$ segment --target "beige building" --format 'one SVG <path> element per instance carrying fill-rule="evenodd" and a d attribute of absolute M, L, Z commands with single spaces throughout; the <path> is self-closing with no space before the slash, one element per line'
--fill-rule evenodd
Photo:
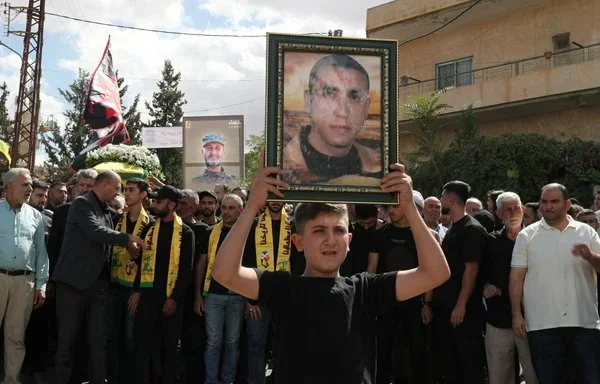
<path fill-rule="evenodd" d="M 367 36 L 371 38 L 395 39 L 399 41 L 399 76 L 408 76 L 408 83 L 399 86 L 399 104 L 410 103 L 409 95 L 426 95 L 437 89 L 451 87 L 442 97 L 442 101 L 454 107 L 441 117 L 444 143 L 449 143 L 460 120 L 460 112 L 472 104 L 480 132 L 486 135 L 498 135 L 516 132 L 545 134 L 560 138 L 579 137 L 583 139 L 600 140 L 600 0 L 420 0 L 416 1 L 396 0 L 367 10 Z M 404 111 L 400 108 L 400 130 L 413 130 L 411 122 L 407 120 Z M 409 136 L 402 136 L 400 148 L 404 153 L 415 147 Z M 436 32 L 423 36 L 448 22 L 446 26 Z"/>

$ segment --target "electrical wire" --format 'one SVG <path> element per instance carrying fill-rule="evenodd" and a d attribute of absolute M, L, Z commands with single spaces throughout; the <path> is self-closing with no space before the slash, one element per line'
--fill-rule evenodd
<path fill-rule="evenodd" d="M 401 46 L 408 43 L 422 38 L 430 35 L 444 28 L 459 18 L 483 0 L 476 0 L 476 1 L 456 16 L 445 23 L 439 27 L 431 31 L 416 37 L 410 39 L 403 42 L 398 45 Z"/>
<path fill-rule="evenodd" d="M 3 46 L 14 53 L 22 59 L 22 55 L 15 50 L 9 46 L 0 41 L 0 45 Z"/>
<path fill-rule="evenodd" d="M 252 102 L 259 100 L 264 99 L 264 96 L 263 96 L 233 104 L 218 107 L 199 110 L 188 111 L 184 111 L 184 113 L 191 113 L 204 112 L 226 108 L 240 105 Z"/>
<path fill-rule="evenodd" d="M 249 38 L 266 37 L 265 34 L 256 35 L 228 34 L 217 34 L 203 33 L 189 32 L 173 31 L 138 27 L 102 22 L 75 17 L 49 12 L 45 14 L 56 17 L 80 22 L 117 28 L 142 31 L 174 35 L 194 36 L 213 37 L 221 37 L 244 38 Z"/>

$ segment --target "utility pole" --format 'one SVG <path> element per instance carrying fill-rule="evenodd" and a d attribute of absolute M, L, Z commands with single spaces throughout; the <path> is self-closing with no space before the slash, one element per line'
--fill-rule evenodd
<path fill-rule="evenodd" d="M 29 0 L 29 7 L 9 7 L 9 21 L 11 10 L 19 13 L 26 12 L 27 16 L 25 31 L 11 31 L 9 26 L 8 33 L 23 37 L 23 49 L 17 105 L 14 127 L 14 137 L 11 149 L 12 167 L 23 167 L 33 171 L 35 164 L 35 153 L 39 118 L 40 100 L 40 90 L 41 70 L 43 39 L 43 30 L 45 15 L 45 0 Z"/>

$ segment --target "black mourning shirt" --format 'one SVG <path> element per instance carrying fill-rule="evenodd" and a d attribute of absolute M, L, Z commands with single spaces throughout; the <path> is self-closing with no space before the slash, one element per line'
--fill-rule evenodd
<path fill-rule="evenodd" d="M 395 293 L 396 273 L 375 275 L 363 273 L 348 277 L 329 278 L 303 277 L 281 272 L 265 272 L 256 270 L 259 277 L 259 302 L 269 310 L 272 316 L 273 338 L 276 350 L 282 352 L 275 355 L 274 375 L 276 383 L 336 384 L 375 383 L 376 335 L 376 316 L 397 302 Z"/>
<path fill-rule="evenodd" d="M 442 243 L 442 249 L 447 260 L 451 273 L 451 277 L 446 282 L 434 289 L 433 301 L 435 305 L 450 309 L 455 307 L 462 285 L 462 280 L 466 262 L 473 262 L 480 263 L 484 257 L 487 239 L 487 232 L 475 219 L 468 215 L 465 216 L 453 224 L 446 234 Z M 470 307 L 477 306 L 481 306 L 483 285 L 479 273 L 476 284 L 467 304 L 467 311 Z"/>
<path fill-rule="evenodd" d="M 340 268 L 340 274 L 343 276 L 351 276 L 355 274 L 367 271 L 368 263 L 368 255 L 371 250 L 374 238 L 375 227 L 368 229 L 366 229 L 357 222 L 350 224 L 350 231 L 352 234 L 352 241 L 350 242 L 349 251 L 346 258 Z"/>
<path fill-rule="evenodd" d="M 499 328 L 512 328 L 512 315 L 509 294 L 509 278 L 511 267 L 512 254 L 515 242 L 507 237 L 505 230 L 501 230 L 490 233 L 486 250 L 484 270 L 484 282 L 494 285 L 500 289 L 503 294 L 486 300 L 487 309 L 486 320 L 493 326 Z"/>
<path fill-rule="evenodd" d="M 380 273 L 404 270 L 409 270 L 418 267 L 419 264 L 416 246 L 410 227 L 398 227 L 390 222 L 386 222 L 380 228 L 375 231 L 371 245 L 371 252 L 379 254 L 377 272 Z M 405 304 L 416 305 L 420 308 L 421 304 L 421 299 L 419 295 L 415 297 L 402 302 Z"/>

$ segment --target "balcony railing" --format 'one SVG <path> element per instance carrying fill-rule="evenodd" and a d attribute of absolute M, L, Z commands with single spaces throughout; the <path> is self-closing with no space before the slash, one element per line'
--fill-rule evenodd
<path fill-rule="evenodd" d="M 547 58 L 543 55 L 514 61 L 461 73 L 449 76 L 420 81 L 409 82 L 406 86 L 401 86 L 399 90 L 399 94 L 416 95 L 430 93 L 438 89 L 438 83 L 449 84 L 444 79 L 460 77 L 463 83 L 465 76 L 471 75 L 472 83 L 459 86 L 465 86 L 479 83 L 491 80 L 513 77 L 543 69 L 550 69 L 578 63 L 600 59 L 600 43 L 587 46 L 558 52 L 552 54 L 551 58 Z"/>

